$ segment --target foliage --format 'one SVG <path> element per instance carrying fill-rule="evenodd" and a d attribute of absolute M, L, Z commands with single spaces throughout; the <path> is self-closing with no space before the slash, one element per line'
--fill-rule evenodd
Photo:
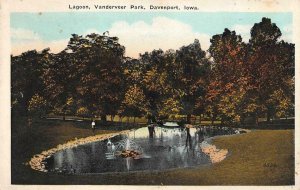
<path fill-rule="evenodd" d="M 279 90 L 284 92 L 286 99 L 292 100 L 294 95 L 294 85 L 293 81 L 294 73 L 294 45 L 279 40 L 281 33 L 279 28 L 267 18 L 263 18 L 261 22 L 254 25 L 251 31 L 251 37 L 247 49 L 247 65 L 244 65 L 248 75 L 248 81 L 251 88 L 248 93 L 249 95 L 248 99 L 256 100 L 251 103 L 256 104 L 256 110 L 254 114 L 257 116 L 266 116 L 269 122 L 271 117 L 275 116 L 277 106 L 275 102 L 273 94 Z"/>
<path fill-rule="evenodd" d="M 188 124 L 190 121 L 190 115 L 195 112 L 195 107 L 197 100 L 205 95 L 205 91 L 206 79 L 208 76 L 210 67 L 210 63 L 206 56 L 206 53 L 201 48 L 199 41 L 195 39 L 194 43 L 190 44 L 191 45 L 181 47 L 176 53 L 176 69 L 177 73 L 173 79 L 173 88 L 177 88 L 180 93 L 179 100 L 183 109 L 184 114 L 188 115 L 187 120 Z"/>
<path fill-rule="evenodd" d="M 223 121 L 232 121 L 239 122 L 241 117 L 241 112 L 240 108 L 245 95 L 246 85 L 243 66 L 245 58 L 245 45 L 242 41 L 242 38 L 233 31 L 225 29 L 223 33 L 218 35 L 214 35 L 211 40 L 211 45 L 208 51 L 213 58 L 213 65 L 211 77 L 206 96 L 207 103 L 210 109 L 208 111 L 213 115 L 219 114 Z"/>
<path fill-rule="evenodd" d="M 17 113 L 21 115 L 27 115 L 29 101 L 33 96 L 35 94 L 43 94 L 45 86 L 44 87 L 42 73 L 43 75 L 45 65 L 47 64 L 46 60 L 49 55 L 49 49 L 45 49 L 39 53 L 35 50 L 25 52 L 18 56 L 11 56 L 11 76 L 12 80 L 11 85 L 11 93 L 12 111 Z"/>
<path fill-rule="evenodd" d="M 85 36 L 74 34 L 73 33 L 66 48 L 57 54 L 49 53 L 49 48 L 39 52 L 33 50 L 25 52 L 18 56 L 11 56 L 12 77 L 11 92 L 13 113 L 24 115 L 28 113 L 42 115 L 38 111 L 45 111 L 63 115 L 76 115 L 86 117 L 100 116 L 105 121 L 107 115 L 134 117 L 147 116 L 158 119 L 186 115 L 189 123 L 192 115 L 205 115 L 214 120 L 218 118 L 227 123 L 242 123 L 249 118 L 265 117 L 269 120 L 273 117 L 283 117 L 294 116 L 295 80 L 295 45 L 281 40 L 281 30 L 267 18 L 262 18 L 261 22 L 255 23 L 251 30 L 251 37 L 248 43 L 243 42 L 241 36 L 232 31 L 225 29 L 223 33 L 214 35 L 210 40 L 211 44 L 207 52 L 202 50 L 200 42 L 196 39 L 193 43 L 183 46 L 177 50 L 155 50 L 143 53 L 136 59 L 124 56 L 125 47 L 120 44 L 118 37 L 110 37 L 107 32 L 102 35 L 93 33 Z M 47 105 L 51 109 L 45 109 Z"/>
<path fill-rule="evenodd" d="M 178 100 L 174 98 L 169 98 L 165 100 L 162 105 L 162 108 L 159 113 L 159 117 L 162 118 L 169 118 L 175 119 L 177 115 L 179 115 L 182 108 L 180 104 L 179 100 Z"/>
<path fill-rule="evenodd" d="M 79 107 L 76 111 L 76 115 L 83 117 L 87 117 L 89 115 L 89 111 L 87 107 Z"/>
<path fill-rule="evenodd" d="M 116 115 L 123 98 L 124 94 L 123 74 L 122 65 L 125 48 L 118 43 L 118 38 L 95 34 L 90 34 L 84 38 L 81 36 L 75 35 L 71 38 L 67 49 L 75 55 L 75 61 L 78 72 L 79 83 L 77 87 L 77 91 L 80 99 L 82 99 L 86 107 L 88 107 L 92 115 L 102 115 L 102 118 L 106 118 L 105 115 Z"/>
<path fill-rule="evenodd" d="M 122 103 L 122 109 L 121 115 L 126 116 L 140 117 L 146 113 L 146 109 L 147 103 L 145 96 L 141 88 L 140 88 L 136 85 L 134 85 L 130 87 L 129 88 L 125 94 L 125 97 Z"/>
<path fill-rule="evenodd" d="M 75 102 L 74 97 L 71 97 L 77 94 L 75 92 L 77 80 L 76 74 L 76 70 L 72 61 L 73 60 L 72 56 L 67 53 L 65 50 L 55 55 L 53 53 L 48 57 L 49 61 L 42 76 L 43 76 L 45 88 L 47 99 L 52 108 L 55 114 L 60 114 L 64 115 L 69 114 L 74 114 L 75 110 L 74 106 Z"/>
<path fill-rule="evenodd" d="M 46 113 L 47 103 L 45 99 L 41 96 L 37 94 L 36 94 L 30 99 L 28 107 L 28 110 L 31 116 L 36 116 L 40 117 L 45 115 Z"/>

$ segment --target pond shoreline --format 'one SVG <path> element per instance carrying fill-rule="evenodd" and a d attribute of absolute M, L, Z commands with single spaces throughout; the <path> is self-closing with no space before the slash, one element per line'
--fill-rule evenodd
<path fill-rule="evenodd" d="M 120 132 L 105 134 L 101 134 L 82 138 L 68 141 L 66 143 L 60 144 L 55 147 L 50 149 L 34 155 L 26 165 L 28 165 L 34 170 L 42 172 L 48 172 L 48 171 L 45 167 L 46 162 L 44 161 L 49 158 L 54 154 L 60 151 L 67 149 L 76 147 L 80 145 L 86 144 L 98 141 L 102 141 L 113 137 L 118 135 L 125 134 L 130 132 L 130 130 L 125 130 Z M 220 136 L 215 136 L 207 139 L 201 143 L 200 148 L 202 152 L 209 156 L 212 163 L 213 164 L 223 161 L 227 156 L 229 151 L 227 150 L 229 149 L 219 149 L 214 145 L 212 144 L 212 140 L 217 137 L 219 137 Z"/>
<path fill-rule="evenodd" d="M 219 135 L 221 136 L 217 136 L 211 137 L 202 142 L 200 146 L 201 151 L 207 155 L 208 156 L 209 156 L 212 163 L 213 164 L 220 162 L 227 158 L 229 151 L 228 149 L 219 149 L 215 146 L 217 145 L 213 145 L 213 140 L 216 138 L 224 136 L 233 136 L 231 135 Z M 236 135 L 238 134 L 233 134 Z"/>
<path fill-rule="evenodd" d="M 213 139 L 212 143 L 221 149 L 228 149 L 229 153 L 224 161 L 219 163 L 189 168 L 178 168 L 164 171 L 117 173 L 112 173 L 94 174 L 94 173 L 70 175 L 63 175 L 52 173 L 39 172 L 31 169 L 23 164 L 14 164 L 11 166 L 17 166 L 16 170 L 12 171 L 14 175 L 12 179 L 12 184 L 27 185 L 40 185 L 44 184 L 61 185 L 162 185 L 221 185 L 295 185 L 294 160 L 294 144 L 292 139 L 294 138 L 294 130 L 252 130 L 251 132 L 239 135 L 217 136 Z M 269 163 L 275 163 L 278 167 L 273 167 L 263 166 L 266 161 Z M 60 143 L 54 144 L 43 150 L 50 149 L 58 144 L 62 144 L 67 141 L 61 141 Z M 28 162 L 34 153 L 25 160 L 18 163 L 22 163 Z M 279 150 L 283 154 L 278 154 Z M 74 139 L 74 136 L 68 139 Z M 39 143 L 48 143 L 44 141 Z M 245 168 L 245 165 L 250 166 Z M 19 157 L 23 156 L 21 153 Z M 59 135 L 57 138 L 61 138 Z"/>
<path fill-rule="evenodd" d="M 228 149 L 218 149 L 216 145 L 213 145 L 213 140 L 220 137 L 227 137 L 235 135 L 241 135 L 239 132 L 238 134 L 228 135 L 219 135 L 211 137 L 202 142 L 200 147 L 202 151 L 203 152 L 211 158 L 212 164 L 214 164 L 222 161 L 227 158 L 229 151 Z M 251 132 L 252 131 L 248 129 L 238 128 L 238 131 L 244 131 L 247 133 Z"/>
<path fill-rule="evenodd" d="M 125 134 L 131 131 L 129 130 L 125 130 L 120 132 L 105 134 L 101 134 L 82 138 L 68 141 L 66 143 L 60 144 L 55 147 L 50 149 L 34 155 L 26 165 L 28 165 L 34 170 L 42 172 L 48 172 L 48 171 L 45 167 L 45 160 L 49 158 L 54 154 L 60 151 L 67 149 L 76 147 L 80 145 L 86 144 L 98 141 L 102 141 L 113 137 L 121 134 Z"/>

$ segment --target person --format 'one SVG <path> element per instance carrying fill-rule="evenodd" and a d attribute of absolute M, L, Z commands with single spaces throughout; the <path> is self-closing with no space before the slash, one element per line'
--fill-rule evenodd
<path fill-rule="evenodd" d="M 95 130 L 95 121 L 93 119 L 92 124 L 92 129 L 94 133 Z"/>

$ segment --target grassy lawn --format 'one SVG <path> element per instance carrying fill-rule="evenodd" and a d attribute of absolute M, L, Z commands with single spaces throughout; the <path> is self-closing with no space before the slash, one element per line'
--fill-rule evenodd
<path fill-rule="evenodd" d="M 18 180 L 25 181 L 29 178 L 31 173 L 32 173 L 31 169 L 23 164 L 24 163 L 28 162 L 33 155 L 57 146 L 58 144 L 62 144 L 70 140 L 77 138 L 81 138 L 90 136 L 98 134 L 104 134 L 108 133 L 117 132 L 113 129 L 96 129 L 94 134 L 91 129 L 90 122 L 83 122 L 59 121 L 52 120 L 42 121 L 34 121 L 30 129 L 27 125 L 27 120 L 24 118 L 19 118 L 17 121 L 13 119 L 12 124 L 11 135 L 12 139 L 11 144 L 12 142 L 12 183 L 15 179 Z M 28 173 L 28 169 L 30 170 Z"/>
<path fill-rule="evenodd" d="M 227 148 L 231 153 L 230 157 L 212 167 L 192 170 L 179 170 L 175 172 L 168 173 L 168 175 L 177 176 L 183 181 L 176 181 L 183 184 L 189 183 L 194 184 L 219 185 L 289 185 L 294 184 L 294 130 L 261 130 L 259 131 L 254 131 L 250 133 L 241 135 L 223 137 L 215 138 L 214 143 L 219 148 Z M 171 181 L 166 182 L 171 184 Z"/>
<path fill-rule="evenodd" d="M 74 124 L 74 122 L 50 121 L 35 123 L 29 131 L 21 122 L 13 123 L 12 130 L 12 183 L 15 184 L 137 184 L 166 185 L 290 185 L 294 184 L 294 130 L 257 130 L 247 134 L 219 137 L 214 140 L 214 144 L 219 148 L 227 148 L 230 152 L 230 156 L 220 163 L 210 166 L 205 166 L 196 168 L 182 169 L 178 169 L 161 172 L 142 172 L 94 175 L 81 175 L 77 176 L 67 175 L 66 176 L 55 174 L 37 172 L 22 164 L 30 159 L 32 155 L 53 147 L 71 139 L 89 136 L 93 134 L 90 128 L 89 124 Z M 101 134 L 115 132 L 113 129 L 108 130 L 98 129 L 94 134 Z"/>

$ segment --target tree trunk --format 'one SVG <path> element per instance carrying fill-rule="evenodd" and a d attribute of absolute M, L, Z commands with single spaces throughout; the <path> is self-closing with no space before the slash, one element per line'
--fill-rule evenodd
<path fill-rule="evenodd" d="M 268 109 L 267 114 L 267 123 L 270 123 L 271 117 L 270 111 Z"/>
<path fill-rule="evenodd" d="M 111 115 L 111 122 L 115 121 L 114 120 L 114 115 Z"/>
<path fill-rule="evenodd" d="M 187 119 L 186 120 L 187 124 L 191 124 L 191 114 L 187 114 Z"/>
<path fill-rule="evenodd" d="M 214 117 L 212 113 L 211 116 L 211 124 L 214 125 Z"/>
<path fill-rule="evenodd" d="M 120 116 L 119 115 L 119 120 L 121 124 L 122 127 L 123 125 L 123 123 L 122 118 L 124 117 Z"/>
<path fill-rule="evenodd" d="M 243 125 L 244 125 L 244 117 L 245 116 L 241 115 L 240 120 L 240 124 Z"/>
<path fill-rule="evenodd" d="M 134 115 L 134 125 L 136 121 L 136 117 Z"/>
<path fill-rule="evenodd" d="M 258 121 L 258 117 L 256 113 L 255 115 L 255 123 L 257 127 L 259 123 Z"/>
<path fill-rule="evenodd" d="M 200 113 L 199 118 L 199 125 L 201 125 L 201 119 L 202 121 L 201 115 Z"/>
<path fill-rule="evenodd" d="M 31 128 L 32 124 L 32 117 L 29 116 L 28 119 L 28 128 Z"/>
<path fill-rule="evenodd" d="M 101 121 L 107 122 L 105 121 L 107 121 L 106 116 L 107 115 L 101 115 Z"/>

